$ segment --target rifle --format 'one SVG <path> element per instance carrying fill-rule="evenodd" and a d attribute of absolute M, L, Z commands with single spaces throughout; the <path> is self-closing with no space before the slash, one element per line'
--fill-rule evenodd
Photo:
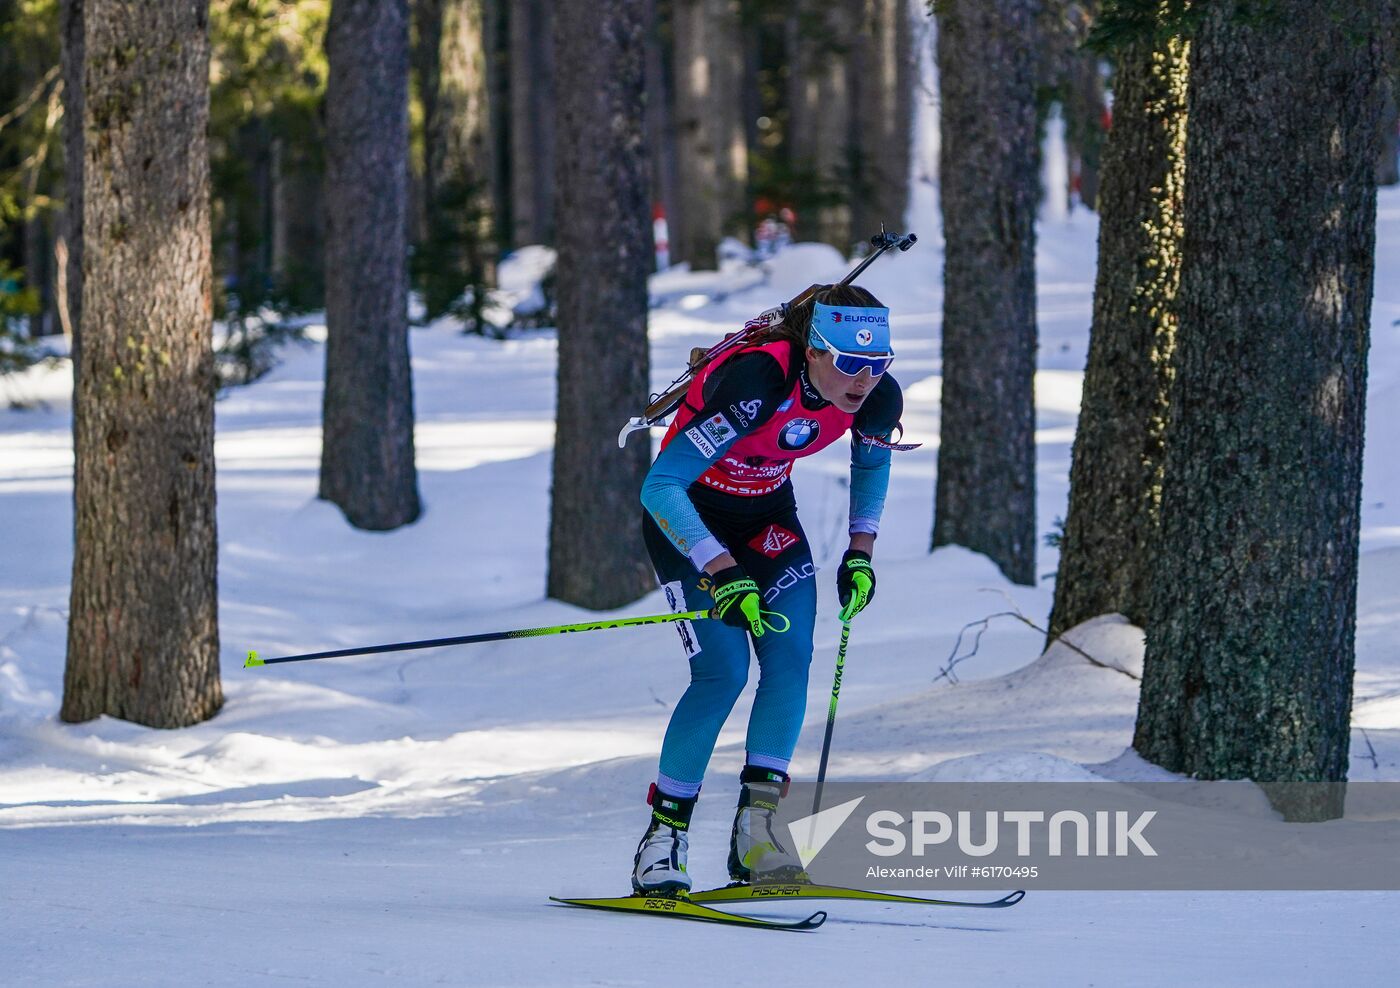
<path fill-rule="evenodd" d="M 624 448 L 631 432 L 647 429 L 659 423 L 677 409 L 696 374 L 716 358 L 744 345 L 758 332 L 780 325 L 795 308 L 808 301 L 827 285 L 813 284 L 789 301 L 767 310 L 747 323 L 742 331 L 727 336 L 709 349 L 693 348 L 686 368 L 663 392 L 651 395 L 642 415 L 629 419 L 617 437 L 619 448 Z M 897 247 L 902 253 L 918 242 L 915 233 L 897 234 L 883 231 L 869 238 L 872 249 L 838 284 L 845 285 L 852 283 L 866 268 L 887 251 Z"/>

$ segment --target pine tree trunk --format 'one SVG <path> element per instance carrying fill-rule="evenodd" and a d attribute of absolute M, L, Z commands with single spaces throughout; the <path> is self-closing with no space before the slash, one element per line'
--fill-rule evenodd
<path fill-rule="evenodd" d="M 431 319 L 447 312 L 465 291 L 472 297 L 468 329 L 482 332 L 481 309 L 486 284 L 494 266 L 493 194 L 491 177 L 493 168 L 486 52 L 485 0 L 442 0 L 440 6 L 439 47 L 434 78 L 423 80 L 425 160 L 423 194 L 427 218 L 427 238 L 416 254 L 427 314 Z"/>
<path fill-rule="evenodd" d="M 864 16 L 860 20 L 851 53 L 851 84 L 856 112 L 854 117 L 856 145 L 851 190 L 852 240 L 864 239 L 884 228 L 892 231 L 902 230 L 908 205 L 913 119 L 913 90 L 916 83 L 912 36 L 913 26 L 905 0 L 862 0 Z"/>
<path fill-rule="evenodd" d="M 31 338 L 47 334 L 53 319 L 53 301 L 51 271 L 52 246 L 50 241 L 47 216 L 39 215 L 23 223 L 22 236 L 23 265 L 26 283 L 37 295 L 38 311 L 28 317 L 28 330 Z"/>
<path fill-rule="evenodd" d="M 945 236 L 941 420 L 933 547 L 954 543 L 985 554 L 1014 582 L 1028 586 L 1035 581 L 1034 380 L 1036 342 L 1034 257 L 1037 178 L 1035 118 L 1035 4 L 1030 0 L 951 0 L 938 6 L 937 56 L 941 94 L 940 200 Z"/>
<path fill-rule="evenodd" d="M 1099 54 L 1085 48 L 1085 43 L 1100 13 L 1101 0 L 1046 0 L 1039 19 L 1042 36 L 1040 73 L 1043 99 L 1050 94 L 1061 105 L 1064 124 L 1064 143 L 1069 165 L 1066 189 L 1042 189 L 1046 197 L 1066 196 L 1072 208 L 1077 196 L 1088 209 L 1096 208 L 1105 135 L 1104 122 L 1106 106 Z M 1050 107 L 1042 102 L 1042 111 Z"/>
<path fill-rule="evenodd" d="M 513 246 L 554 243 L 554 161 L 555 95 L 553 41 L 554 5 L 548 0 L 512 0 L 510 10 L 510 37 L 511 153 Z"/>
<path fill-rule="evenodd" d="M 1176 329 L 1176 299 L 1180 276 L 1186 115 L 1187 62 L 1185 42 L 1175 39 L 1156 45 L 1144 42 L 1129 46 L 1117 60 L 1114 125 L 1105 148 L 1098 262 L 1090 345 L 1072 459 L 1070 495 L 1049 630 L 1052 637 L 1096 615 L 1117 612 L 1139 626 L 1146 624 L 1157 522 L 1171 358 Z"/>
<path fill-rule="evenodd" d="M 1080 55 L 1073 64 L 1073 74 L 1068 81 L 1069 89 L 1066 111 L 1066 144 L 1075 166 L 1070 180 L 1077 185 L 1078 201 L 1090 210 L 1097 210 L 1101 186 L 1103 146 L 1106 138 L 1103 122 L 1107 109 L 1103 84 L 1097 59 Z"/>
<path fill-rule="evenodd" d="M 62 0 L 60 10 L 61 71 L 64 85 L 64 208 L 63 239 L 66 256 L 64 263 L 65 292 L 69 329 L 72 335 L 70 343 L 75 382 L 79 372 L 82 289 L 84 155 L 83 151 L 84 85 L 83 0 Z"/>
<path fill-rule="evenodd" d="M 1135 748 L 1154 763 L 1201 778 L 1249 778 L 1266 784 L 1346 779 L 1354 641 L 1366 360 L 1374 264 L 1375 160 L 1380 93 L 1374 4 L 1279 0 L 1266 17 L 1242 16 L 1244 3 L 1212 4 L 1191 45 L 1184 227 L 1176 375 L 1172 388 L 1162 491 L 1161 524 Z M 1325 819 L 1341 812 L 1341 792 L 1335 787 L 1274 803 L 1291 819 Z"/>
<path fill-rule="evenodd" d="M 647 0 L 617 0 L 604 8 L 569 3 L 556 8 L 556 64 L 558 72 L 558 135 L 561 151 L 558 170 L 558 398 L 553 470 L 548 596 L 597 610 L 623 606 L 654 587 L 640 533 L 640 487 L 649 466 L 650 444 L 634 441 L 621 451 L 614 442 L 618 430 L 648 394 L 647 279 L 651 261 L 643 92 Z"/>
<path fill-rule="evenodd" d="M 667 223 L 667 261 L 671 260 L 670 247 L 671 233 L 676 229 L 681 210 L 679 203 L 679 167 L 669 68 L 672 58 L 669 42 L 670 28 L 670 0 L 648 0 L 648 18 L 646 64 L 646 125 L 651 175 L 650 196 L 653 204 L 660 204 Z"/>
<path fill-rule="evenodd" d="M 911 15 L 908 0 L 899 0 L 893 6 L 891 17 L 894 25 L 893 53 L 899 67 L 895 79 L 895 96 L 892 109 L 894 126 L 889 153 L 890 166 L 883 171 L 893 190 L 889 205 L 885 207 L 894 217 L 892 221 L 896 229 L 904 229 L 911 202 L 915 127 L 915 110 L 920 81 L 918 18 Z"/>
<path fill-rule="evenodd" d="M 386 531 L 417 520 L 421 510 L 414 463 L 413 402 L 408 352 L 406 243 L 408 122 L 407 114 L 408 40 L 406 0 L 333 0 L 328 28 L 326 273 L 328 334 L 319 497 L 337 504 L 354 527 Z"/>
<path fill-rule="evenodd" d="M 226 206 L 234 225 L 232 244 L 232 266 L 239 307 L 242 312 L 255 312 L 266 303 L 271 271 L 272 223 L 272 141 L 266 121 L 256 117 L 240 128 L 235 137 L 235 151 L 243 169 L 242 189 Z"/>
<path fill-rule="evenodd" d="M 210 718 L 221 706 L 217 612 L 217 544 L 215 506 L 209 163 L 207 147 L 209 55 L 207 0 L 87 0 L 84 11 L 85 109 L 83 351 L 74 400 L 75 546 L 62 719 L 75 723 L 106 714 L 155 727 L 183 727 Z"/>
<path fill-rule="evenodd" d="M 742 114 L 743 44 L 738 0 L 673 0 L 675 104 L 681 221 L 673 237 L 676 259 L 689 262 L 694 270 L 714 270 L 719 242 L 727 233 L 743 233 L 746 219 L 747 145 Z"/>
<path fill-rule="evenodd" d="M 311 310 L 325 306 L 325 173 L 316 163 L 323 137 L 318 134 L 292 144 L 279 139 L 273 188 L 273 231 L 272 270 L 281 291 L 295 308 Z"/>
<path fill-rule="evenodd" d="M 833 5 L 822 0 L 797 0 L 791 5 L 787 28 L 789 59 L 787 148 L 790 166 L 803 197 L 796 205 L 798 237 L 828 243 L 846 253 L 862 235 L 853 230 L 850 182 L 851 160 L 855 152 L 853 89 L 850 76 L 850 56 L 846 42 L 855 32 L 852 5 L 862 0 L 841 0 Z"/>
<path fill-rule="evenodd" d="M 431 165 L 431 152 L 427 122 L 437 119 L 444 0 L 411 0 L 411 36 L 410 71 L 417 88 L 418 102 L 421 108 L 423 137 L 421 158 L 415 160 L 410 170 L 411 190 L 411 204 L 410 239 L 416 250 L 429 239 L 431 210 L 429 203 L 432 199 L 434 183 Z"/>
<path fill-rule="evenodd" d="M 1100 8 L 1099 0 L 1088 0 L 1070 6 L 1070 49 L 1064 84 L 1065 137 L 1067 149 L 1077 172 L 1079 200 L 1089 209 L 1097 209 L 1106 136 L 1103 124 L 1106 106 L 1099 54 L 1082 48 Z"/>
<path fill-rule="evenodd" d="M 1400 89 L 1395 77 L 1384 80 L 1385 96 L 1381 117 L 1380 134 L 1380 148 L 1377 158 L 1377 183 L 1386 186 L 1400 184 L 1400 98 L 1397 94 Z"/>
<path fill-rule="evenodd" d="M 485 128 L 486 168 L 483 172 L 489 186 L 483 197 L 489 212 L 482 258 L 486 286 L 494 285 L 496 260 L 505 247 L 513 223 L 511 138 L 510 131 L 511 84 L 509 8 L 512 0 L 483 0 L 483 43 L 486 71 L 486 103 Z"/>

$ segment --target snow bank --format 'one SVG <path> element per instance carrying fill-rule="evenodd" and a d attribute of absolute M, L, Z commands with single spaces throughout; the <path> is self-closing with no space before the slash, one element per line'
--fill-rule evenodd
<path fill-rule="evenodd" d="M 1072 761 L 1042 752 L 1002 751 L 965 756 L 946 761 L 908 777 L 909 782 L 1103 782 L 1103 777 Z"/>

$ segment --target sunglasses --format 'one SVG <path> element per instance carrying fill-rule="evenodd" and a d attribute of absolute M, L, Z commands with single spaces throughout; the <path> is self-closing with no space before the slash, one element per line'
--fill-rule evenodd
<path fill-rule="evenodd" d="M 894 354 L 872 355 L 850 353 L 837 349 L 813 327 L 809 335 L 821 344 L 814 348 L 832 353 L 833 364 L 837 371 L 847 376 L 854 377 L 858 375 L 864 370 L 869 370 L 872 377 L 878 377 L 885 373 L 894 360 Z"/>

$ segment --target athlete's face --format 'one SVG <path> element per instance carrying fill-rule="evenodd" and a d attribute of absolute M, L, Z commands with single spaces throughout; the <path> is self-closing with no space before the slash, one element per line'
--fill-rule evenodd
<path fill-rule="evenodd" d="M 863 369 L 854 378 L 835 369 L 831 353 L 808 347 L 806 351 L 809 377 L 813 385 L 825 400 L 830 402 L 843 412 L 850 413 L 858 411 L 866 398 L 878 383 L 879 377 L 872 376 L 868 368 Z"/>

